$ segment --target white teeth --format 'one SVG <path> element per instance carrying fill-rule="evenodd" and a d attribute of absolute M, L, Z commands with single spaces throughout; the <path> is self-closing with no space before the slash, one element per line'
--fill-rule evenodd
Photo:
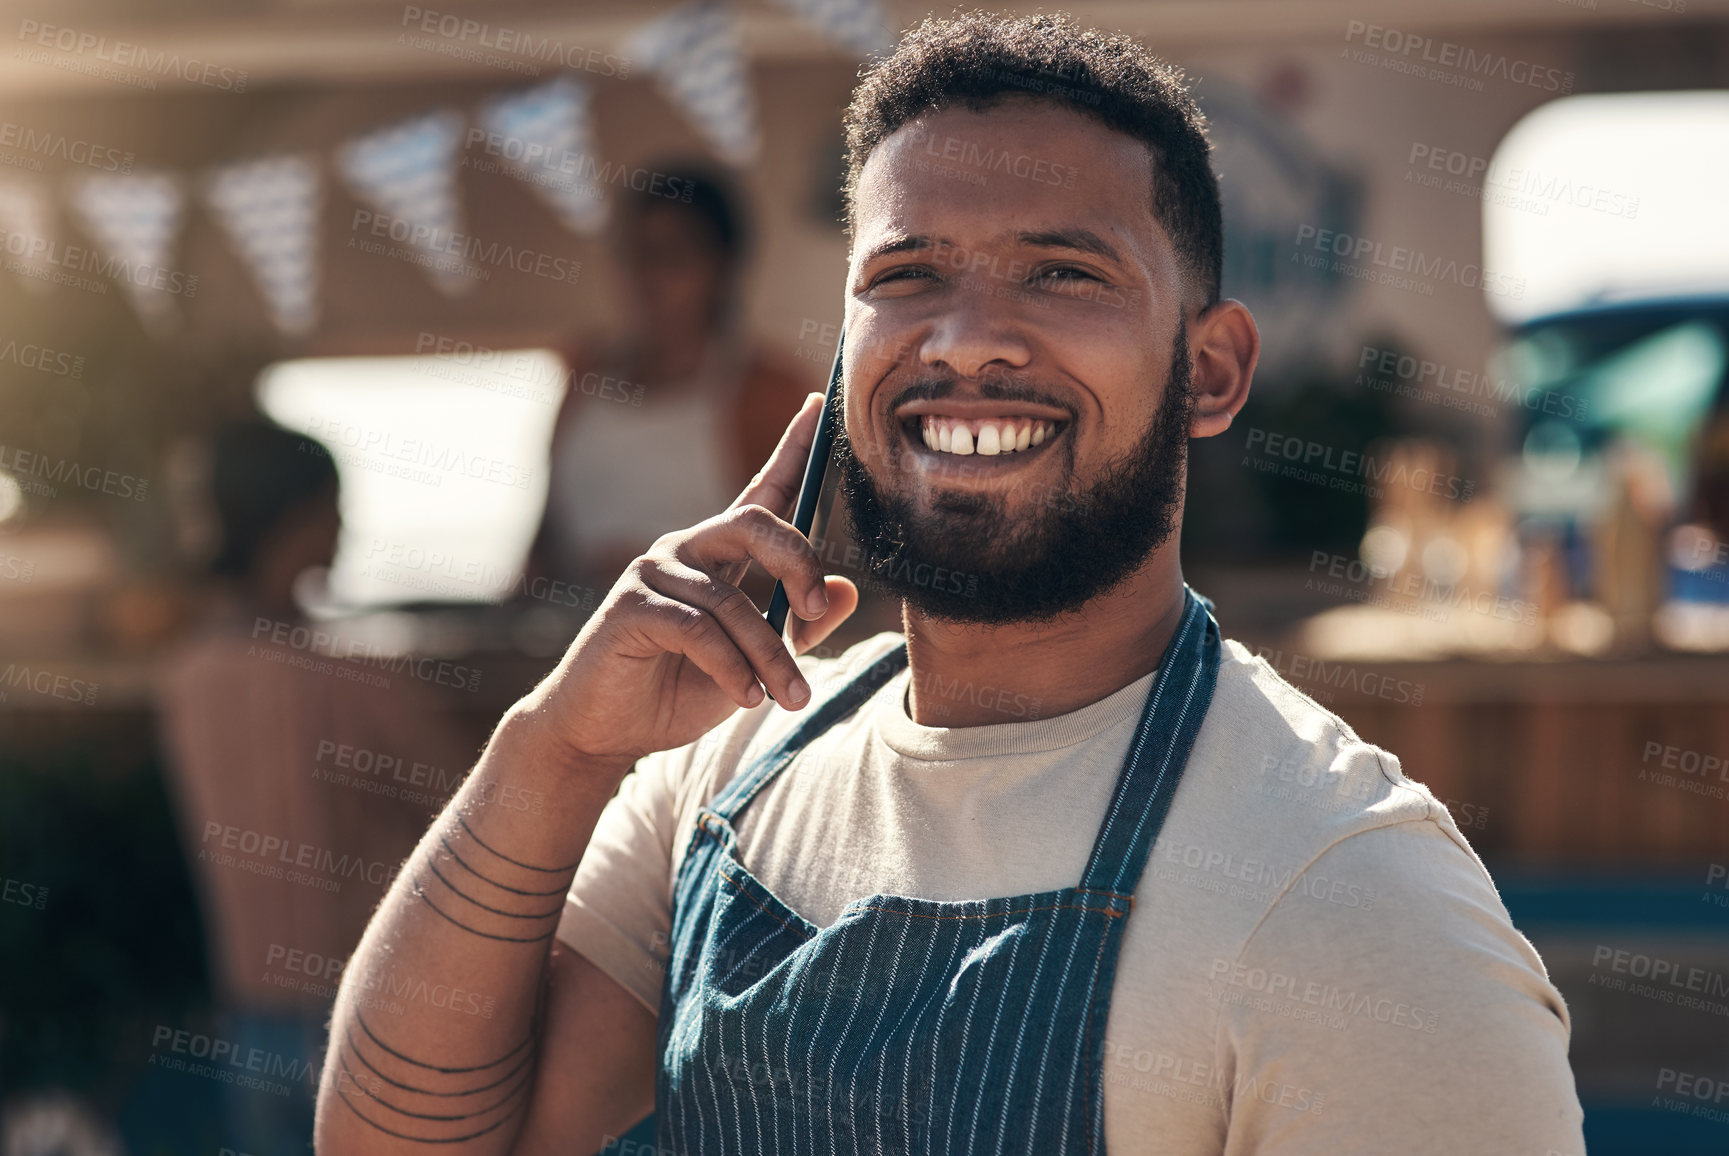
<path fill-rule="evenodd" d="M 952 417 L 921 417 L 921 437 L 926 447 L 934 451 L 962 455 L 994 456 L 1026 450 L 1041 443 L 1053 434 L 1054 424 L 1048 421 L 1004 422 L 981 421 L 976 436 L 966 421 Z"/>

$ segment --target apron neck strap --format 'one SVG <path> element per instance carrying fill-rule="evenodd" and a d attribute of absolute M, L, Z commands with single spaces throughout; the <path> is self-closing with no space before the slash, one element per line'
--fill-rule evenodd
<path fill-rule="evenodd" d="M 1209 602 L 1185 585 L 1185 608 L 1181 622 L 1160 663 L 1115 790 L 1082 879 L 1081 888 L 1133 895 L 1185 768 L 1197 734 L 1212 698 L 1220 662 L 1220 632 Z"/>

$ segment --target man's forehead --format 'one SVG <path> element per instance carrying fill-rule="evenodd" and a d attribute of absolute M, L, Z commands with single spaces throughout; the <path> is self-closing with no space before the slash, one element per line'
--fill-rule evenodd
<path fill-rule="evenodd" d="M 1017 99 L 982 110 L 951 108 L 922 116 L 898 128 L 871 153 L 862 169 L 855 197 L 855 254 L 862 255 L 900 235 L 934 234 L 1001 219 L 1014 222 L 989 229 L 999 240 L 1014 240 L 1017 233 L 1068 231 L 1146 240 L 1162 233 L 1152 215 L 1151 149 L 1143 142 L 1086 115 L 1045 102 Z"/>

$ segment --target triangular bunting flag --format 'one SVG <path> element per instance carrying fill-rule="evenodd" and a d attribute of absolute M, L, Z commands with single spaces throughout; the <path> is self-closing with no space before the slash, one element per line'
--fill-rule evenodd
<path fill-rule="evenodd" d="M 183 217 L 185 195 L 178 178 L 168 173 L 140 173 L 125 174 L 92 174 L 72 183 L 69 198 L 83 225 L 109 259 L 107 272 L 123 286 L 142 320 L 160 334 L 176 320 L 170 296 L 177 291 L 190 295 L 196 288 L 196 278 L 175 273 L 169 266 Z"/>
<path fill-rule="evenodd" d="M 590 98 L 588 90 L 572 78 L 562 77 L 533 89 L 493 101 L 483 108 L 478 119 L 489 135 L 487 151 L 497 155 L 513 176 L 528 183 L 570 229 L 585 234 L 597 233 L 607 221 L 607 206 L 601 185 L 593 178 L 598 170 L 596 143 L 589 118 Z"/>
<path fill-rule="evenodd" d="M 355 192 L 391 219 L 378 237 L 417 248 L 426 258 L 424 265 L 436 288 L 452 297 L 473 288 L 484 271 L 452 249 L 460 249 L 461 211 L 457 196 L 455 167 L 463 133 L 464 115 L 453 110 L 428 114 L 342 145 L 337 152 L 337 166 Z"/>
<path fill-rule="evenodd" d="M 49 248 L 51 201 L 47 190 L 37 178 L 23 176 L 0 179 L 0 248 L 4 249 L 7 261 L 30 291 L 41 294 L 51 287 L 51 266 L 45 258 Z"/>
<path fill-rule="evenodd" d="M 740 167 L 755 160 L 760 146 L 753 99 L 735 26 L 725 5 L 715 0 L 692 0 L 638 30 L 626 43 L 625 54 L 656 75 L 661 88 L 682 110 L 723 159 Z"/>
<path fill-rule="evenodd" d="M 272 320 L 281 332 L 295 336 L 310 331 L 316 319 L 318 219 L 321 202 L 320 176 L 314 164 L 302 156 L 282 155 L 235 164 L 214 172 L 205 183 L 205 195 L 257 282 Z"/>
<path fill-rule="evenodd" d="M 832 39 L 862 56 L 883 52 L 893 47 L 898 38 L 890 23 L 880 0 L 779 0 L 783 6 L 806 19 L 821 29 Z"/>

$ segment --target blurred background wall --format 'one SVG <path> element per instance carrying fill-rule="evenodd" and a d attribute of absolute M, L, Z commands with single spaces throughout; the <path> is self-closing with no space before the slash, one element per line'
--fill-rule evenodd
<path fill-rule="evenodd" d="M 310 1096 L 315 1027 L 366 912 L 505 707 L 547 670 L 611 580 L 603 561 L 575 573 L 539 553 L 560 406 L 606 407 L 609 421 L 649 420 L 678 391 L 606 371 L 609 339 L 644 327 L 630 267 L 646 253 L 622 210 L 632 193 L 679 202 L 680 173 L 716 173 L 743 208 L 751 243 L 731 299 L 762 404 L 748 420 L 778 433 L 776 399 L 823 387 L 842 315 L 841 116 L 864 52 L 927 13 L 911 3 L 814 5 L 818 19 L 765 0 L 691 9 L 666 3 L 158 2 L 3 0 L 0 10 L 0 701 L 0 1087 L 5 1151 L 252 1152 Z M 1073 5 L 1082 21 L 1139 36 L 1190 71 L 1212 125 L 1227 212 L 1226 290 L 1254 310 L 1266 344 L 1251 403 L 1229 434 L 1194 446 L 1184 544 L 1190 582 L 1217 601 L 1222 624 L 1446 799 L 1568 1000 L 1592 1152 L 1729 1151 L 1727 1105 L 1676 1090 L 1729 1082 L 1729 356 L 1729 3 L 1675 0 L 1146 1 Z M 342 526 L 331 558 L 310 505 L 279 496 L 266 555 L 289 567 L 277 599 L 219 576 L 222 433 L 262 412 L 335 459 Z M 241 1090 L 193 1070 L 198 1051 L 245 1038 L 279 1058 L 273 1088 Z M 657 463 L 640 461 L 587 508 L 632 501 Z M 868 604 L 837 646 L 894 623 L 892 608 Z M 294 846 L 313 848 L 298 880 L 271 873 Z M 1267 782 L 1303 804 L 1305 783 Z"/>

